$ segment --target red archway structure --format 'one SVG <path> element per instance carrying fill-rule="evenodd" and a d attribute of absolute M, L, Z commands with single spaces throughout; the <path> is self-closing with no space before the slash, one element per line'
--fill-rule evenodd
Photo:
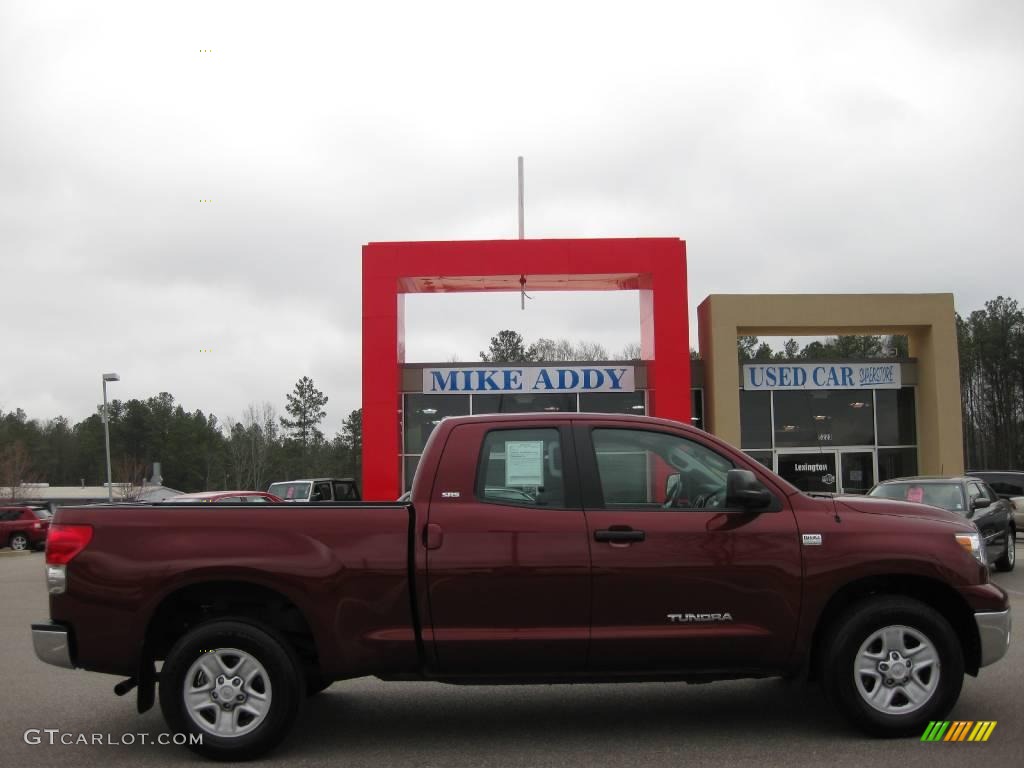
<path fill-rule="evenodd" d="M 404 328 L 404 294 L 412 293 L 520 291 L 520 279 L 525 276 L 527 291 L 569 291 L 638 290 L 640 298 L 641 349 L 648 368 L 649 411 L 653 415 L 689 423 L 691 398 L 685 241 L 673 238 L 638 238 L 626 239 L 507 240 L 369 243 L 363 247 L 362 339 L 363 497 L 375 500 L 394 499 L 400 492 L 400 367 L 405 361 Z"/>

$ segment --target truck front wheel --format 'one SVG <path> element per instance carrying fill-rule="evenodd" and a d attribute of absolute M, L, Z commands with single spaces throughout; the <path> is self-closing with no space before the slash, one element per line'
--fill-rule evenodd
<path fill-rule="evenodd" d="M 835 624 L 826 642 L 822 676 L 827 695 L 853 723 L 870 734 L 883 737 L 920 736 L 930 720 L 942 720 L 957 701 L 963 683 L 964 663 L 960 642 L 948 621 L 930 606 L 909 598 L 894 596 L 873 598 L 855 605 Z"/>
<path fill-rule="evenodd" d="M 161 709 L 172 732 L 190 734 L 189 747 L 202 755 L 221 760 L 248 760 L 259 756 L 274 748 L 289 732 L 304 696 L 304 680 L 296 660 L 286 642 L 268 629 L 237 620 L 215 620 L 199 626 L 180 639 L 169 652 L 160 673 L 159 689 Z"/>

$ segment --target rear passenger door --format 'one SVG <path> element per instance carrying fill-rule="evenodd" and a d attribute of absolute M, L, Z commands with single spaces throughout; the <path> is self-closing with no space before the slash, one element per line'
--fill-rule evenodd
<path fill-rule="evenodd" d="M 500 424 L 463 424 L 455 427 L 446 440 L 433 487 L 422 544 L 427 548 L 427 571 L 431 635 L 440 673 L 446 675 L 491 675 L 573 673 L 585 668 L 590 621 L 590 556 L 585 519 L 580 505 L 572 438 L 567 421 L 514 421 Z"/>

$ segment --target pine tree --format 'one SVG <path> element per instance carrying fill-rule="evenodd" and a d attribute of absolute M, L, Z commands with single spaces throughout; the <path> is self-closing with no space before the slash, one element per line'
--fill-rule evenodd
<path fill-rule="evenodd" d="M 327 415 L 324 407 L 328 401 L 328 397 L 315 387 L 313 380 L 304 375 L 296 384 L 293 392 L 287 395 L 286 411 L 291 415 L 292 419 L 280 418 L 282 427 L 291 433 L 290 437 L 305 449 L 323 442 L 323 434 L 317 427 Z"/>

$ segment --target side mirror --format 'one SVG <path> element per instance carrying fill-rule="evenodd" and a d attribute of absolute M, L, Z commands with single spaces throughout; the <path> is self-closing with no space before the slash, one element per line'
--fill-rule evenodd
<path fill-rule="evenodd" d="M 987 498 L 983 497 L 979 497 L 974 499 L 971 503 L 971 507 L 973 510 L 982 509 L 987 507 L 991 505 L 991 500 Z"/>
<path fill-rule="evenodd" d="M 772 502 L 772 495 L 750 470 L 740 469 L 732 469 L 727 472 L 725 506 L 752 509 L 767 507 Z"/>

